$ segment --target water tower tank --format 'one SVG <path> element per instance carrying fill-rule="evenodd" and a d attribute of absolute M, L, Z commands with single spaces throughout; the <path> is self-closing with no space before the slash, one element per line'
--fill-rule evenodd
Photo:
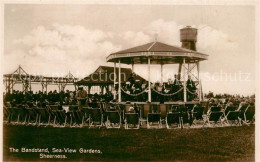
<path fill-rule="evenodd" d="M 193 28 L 189 26 L 186 27 L 181 29 L 180 30 L 180 40 L 182 43 L 182 47 L 185 48 L 196 51 L 197 34 L 197 29 L 195 28 Z"/>

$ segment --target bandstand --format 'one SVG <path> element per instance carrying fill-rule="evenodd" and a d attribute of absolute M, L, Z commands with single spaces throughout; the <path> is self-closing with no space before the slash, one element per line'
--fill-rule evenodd
<path fill-rule="evenodd" d="M 114 69 L 116 69 L 118 64 L 119 71 L 118 76 L 119 85 L 118 92 L 118 102 L 120 103 L 122 102 L 121 97 L 121 64 L 132 65 L 132 69 L 134 72 L 134 65 L 138 64 L 142 64 L 148 67 L 148 102 L 152 102 L 151 84 L 150 75 L 151 77 L 150 64 L 160 65 L 161 69 L 161 83 L 163 83 L 162 79 L 163 77 L 163 66 L 167 64 L 178 64 L 178 80 L 182 83 L 183 87 L 183 101 L 181 102 L 187 103 L 187 93 L 193 93 L 186 86 L 186 82 L 189 75 L 194 82 L 196 86 L 197 101 L 202 101 L 202 89 L 200 77 L 200 62 L 208 59 L 208 55 L 196 51 L 197 29 L 188 26 L 180 30 L 180 36 L 182 44 L 182 47 L 178 47 L 166 44 L 156 41 L 135 47 L 117 52 L 110 54 L 107 58 L 107 62 L 114 62 Z M 114 71 L 114 72 L 116 76 L 116 71 Z M 115 85 L 115 79 L 114 81 L 114 87 Z"/>

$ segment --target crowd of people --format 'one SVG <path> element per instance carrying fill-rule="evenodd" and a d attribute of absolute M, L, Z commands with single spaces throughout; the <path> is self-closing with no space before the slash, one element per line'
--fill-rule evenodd
<path fill-rule="evenodd" d="M 4 105 L 8 107 L 15 107 L 24 106 L 32 108 L 33 107 L 40 107 L 44 108 L 48 105 L 58 105 L 60 108 L 64 105 L 78 105 L 82 102 L 94 103 L 95 102 L 108 102 L 112 100 L 113 96 L 111 92 L 108 92 L 104 94 L 86 94 L 86 92 L 81 86 L 78 91 L 69 91 L 69 90 L 58 92 L 56 90 L 47 92 L 44 92 L 40 91 L 36 92 L 31 91 L 25 92 L 14 90 L 13 93 L 4 93 L 3 96 Z M 83 96 L 83 95 L 87 95 L 85 99 L 79 98 Z M 81 91 L 85 92 L 85 94 L 81 95 Z"/>
<path fill-rule="evenodd" d="M 151 84 L 152 101 L 161 103 L 173 101 L 183 101 L 184 92 L 183 89 L 183 84 L 180 80 L 180 77 L 176 74 L 173 82 L 170 78 L 167 83 L 162 83 L 156 82 Z M 127 81 L 127 82 L 122 84 L 122 101 L 131 101 L 146 102 L 148 99 L 148 82 L 144 80 L 135 80 L 134 77 L 135 73 L 131 74 Z M 186 81 L 187 97 L 187 101 L 191 101 L 195 99 L 198 96 L 196 92 L 197 89 L 195 84 L 192 80 L 190 76 L 188 76 L 188 80 Z M 117 93 L 119 87 L 117 82 L 115 89 Z"/>
<path fill-rule="evenodd" d="M 223 107 L 223 105 L 227 106 L 231 106 L 240 107 L 243 105 L 255 105 L 255 97 L 253 96 L 245 96 L 247 97 L 241 96 L 243 97 L 239 96 L 232 96 L 228 97 L 225 97 L 220 99 L 215 97 L 213 97 L 209 99 L 208 100 L 208 107 L 214 106 L 218 106 Z"/>
<path fill-rule="evenodd" d="M 47 92 L 40 92 L 42 91 L 35 92 L 29 91 L 25 92 L 14 90 L 13 93 L 4 93 L 4 104 L 9 107 L 16 107 L 20 105 L 25 105 L 29 107 L 46 107 L 46 105 L 58 105 L 61 107 L 64 105 L 78 105 L 80 108 L 84 106 L 96 106 L 98 102 L 108 103 L 111 101 L 116 102 L 118 98 L 117 95 L 115 101 L 111 90 L 103 94 L 102 93 L 98 94 L 88 94 L 86 90 L 83 89 L 83 86 L 79 86 L 78 91 L 69 91 L 69 90 L 57 92 L 56 90 Z M 163 103 L 169 101 L 183 101 L 183 83 L 179 79 L 178 75 L 175 75 L 174 82 L 170 78 L 167 83 L 157 83 L 151 84 L 152 102 L 158 102 Z M 148 100 L 148 82 L 144 80 L 135 80 L 134 74 L 131 74 L 127 81 L 123 83 L 121 89 L 122 101 L 126 101 L 145 102 Z M 238 106 L 245 103 L 248 104 L 254 104 L 254 97 L 245 97 L 226 95 L 220 99 L 219 96 L 214 97 L 210 94 L 204 96 L 209 98 L 209 106 L 213 106 L 230 105 Z M 197 97 L 196 90 L 196 86 L 189 75 L 186 83 L 187 93 L 187 101 L 192 101 Z M 115 87 L 115 92 L 118 92 L 119 85 L 117 83 Z"/>
<path fill-rule="evenodd" d="M 109 102 L 113 100 L 113 95 L 111 91 L 107 91 L 106 93 L 102 94 L 88 94 L 86 90 L 80 85 L 77 91 L 69 91 L 69 90 L 57 92 L 56 90 L 47 92 L 40 91 L 36 92 L 31 91 L 25 92 L 15 90 L 11 93 L 4 94 L 4 103 L 14 107 L 18 105 L 26 105 L 30 107 L 36 106 L 41 107 L 46 107 L 46 105 L 54 105 L 54 104 L 62 106 L 63 105 L 79 105 L 79 107 L 85 106 L 86 104 L 90 104 L 94 102 Z M 157 102 L 163 103 L 169 101 L 179 101 L 183 100 L 183 84 L 179 80 L 176 74 L 173 82 L 170 78 L 167 83 L 162 84 L 157 82 L 151 85 L 152 101 Z M 144 80 L 136 80 L 133 72 L 124 84 L 123 82 L 121 90 L 122 97 L 122 101 L 127 101 L 146 102 L 148 99 L 148 82 Z M 187 93 L 187 100 L 190 101 L 196 98 L 196 87 L 193 81 L 189 77 L 186 83 L 186 87 L 190 90 Z M 119 86 L 117 82 L 114 90 L 117 94 Z M 118 100 L 118 96 L 116 93 L 116 97 Z"/>
<path fill-rule="evenodd" d="M 48 105 L 55 105 L 61 110 L 63 110 L 63 105 L 76 105 L 77 109 L 80 110 L 84 107 L 88 107 L 99 108 L 106 118 L 106 111 L 115 111 L 122 112 L 123 108 L 122 106 L 117 104 L 114 102 L 108 102 L 113 100 L 113 96 L 110 92 L 110 95 L 106 94 L 107 95 L 96 94 L 92 95 L 88 94 L 86 90 L 85 91 L 81 85 L 77 91 L 68 91 L 63 92 L 51 91 L 47 93 L 39 92 L 41 91 L 35 93 L 31 92 L 27 92 L 23 93 L 20 91 L 15 91 L 11 94 L 4 94 L 4 105 L 7 107 L 15 107 L 22 108 L 20 107 L 33 108 L 49 108 Z M 246 105 L 250 105 L 255 106 L 255 96 L 246 96 L 248 97 L 240 96 L 234 96 L 230 95 L 222 98 L 220 98 L 213 96 L 210 98 L 204 100 L 203 102 L 207 101 L 205 106 L 203 103 L 198 103 L 193 106 L 203 106 L 205 111 L 203 112 L 207 114 L 211 107 L 220 107 L 224 111 L 226 107 L 231 106 L 236 107 L 238 111 L 242 106 Z M 185 104 L 181 111 L 187 112 L 187 120 L 191 126 L 193 120 L 192 117 L 192 107 L 186 106 Z M 140 106 L 134 102 L 126 111 L 139 114 L 140 118 Z M 157 105 L 151 105 L 151 113 L 161 113 Z M 174 108 L 174 104 L 168 111 L 170 112 L 179 111 L 179 107 L 175 107 Z M 102 106 L 103 102 L 106 106 Z"/>

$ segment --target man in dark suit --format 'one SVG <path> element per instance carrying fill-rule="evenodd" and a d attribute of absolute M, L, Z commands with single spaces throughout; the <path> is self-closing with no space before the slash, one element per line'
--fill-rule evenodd
<path fill-rule="evenodd" d="M 174 93 L 180 90 L 181 86 L 181 82 L 179 80 L 176 74 L 174 75 L 175 79 L 173 84 L 172 93 Z M 172 96 L 173 101 L 177 101 L 181 99 L 180 96 L 181 93 L 180 92 Z"/>
<path fill-rule="evenodd" d="M 190 75 L 189 74 L 187 82 L 186 87 L 190 92 L 187 92 L 187 99 L 188 101 L 192 101 L 195 97 L 194 93 L 196 92 L 196 88 L 195 84 L 191 79 Z M 191 92 L 193 93 L 190 93 Z"/>
<path fill-rule="evenodd" d="M 129 81 L 131 86 L 135 83 L 134 74 L 135 73 L 131 73 L 127 81 Z"/>
<path fill-rule="evenodd" d="M 129 94 L 133 94 L 133 92 L 131 84 L 129 81 L 127 81 L 125 86 L 125 90 L 126 94 L 124 96 L 125 100 L 128 101 L 132 101 L 132 96 Z"/>
<path fill-rule="evenodd" d="M 140 93 L 142 89 L 140 82 L 140 80 L 136 80 L 135 83 L 134 85 L 133 83 L 132 90 L 133 88 L 133 93 L 136 94 Z M 134 101 L 141 101 L 142 97 L 141 95 L 134 97 Z"/>
<path fill-rule="evenodd" d="M 169 78 L 167 83 L 165 83 L 164 88 L 164 93 L 167 94 L 171 94 L 172 92 L 173 86 L 171 78 L 170 80 Z M 168 101 L 172 100 L 171 99 L 171 96 L 165 96 L 165 100 Z"/>

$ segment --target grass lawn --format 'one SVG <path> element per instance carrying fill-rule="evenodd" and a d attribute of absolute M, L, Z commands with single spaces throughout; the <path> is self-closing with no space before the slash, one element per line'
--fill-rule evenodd
<path fill-rule="evenodd" d="M 254 126 L 231 127 L 217 128 L 166 130 L 168 129 L 152 130 L 142 129 L 138 130 L 108 129 L 68 128 L 37 127 L 31 126 L 4 125 L 4 149 L 4 160 L 54 160 L 102 160 L 108 160 L 112 161 L 117 160 L 140 160 L 144 161 L 148 160 L 195 161 L 254 161 L 255 135 Z M 67 159 L 40 159 L 40 153 L 19 153 L 10 152 L 9 147 L 19 148 L 49 148 L 50 155 L 65 155 Z M 77 153 L 52 153 L 52 148 L 67 148 L 76 149 Z M 79 148 L 92 149 L 96 149 L 101 150 L 102 154 L 79 153 Z"/>

